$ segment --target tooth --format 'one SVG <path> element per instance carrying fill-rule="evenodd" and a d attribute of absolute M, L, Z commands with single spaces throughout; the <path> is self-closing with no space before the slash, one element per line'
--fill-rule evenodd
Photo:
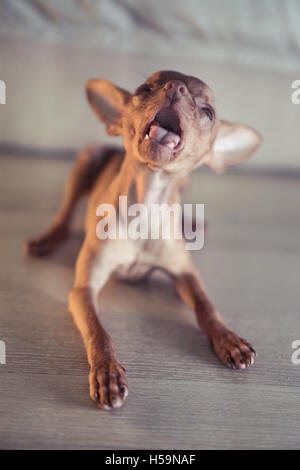
<path fill-rule="evenodd" d="M 173 149 L 175 146 L 175 142 L 173 141 L 171 141 L 165 144 L 165 145 L 170 148 Z"/>

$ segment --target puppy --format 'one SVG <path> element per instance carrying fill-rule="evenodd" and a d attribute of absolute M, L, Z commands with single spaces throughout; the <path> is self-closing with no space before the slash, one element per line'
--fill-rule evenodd
<path fill-rule="evenodd" d="M 106 126 L 107 134 L 114 136 L 122 135 L 125 149 L 88 147 L 80 153 L 69 178 L 61 206 L 48 232 L 26 243 L 26 251 L 33 255 L 44 255 L 53 251 L 68 234 L 72 214 L 77 201 L 84 193 L 89 193 L 90 197 L 86 220 L 86 236 L 77 260 L 74 286 L 69 295 L 69 309 L 85 343 L 90 370 L 89 378 L 90 396 L 103 409 L 110 409 L 122 406 L 128 395 L 128 386 L 124 368 L 117 362 L 111 339 L 103 327 L 96 311 L 98 294 L 111 276 L 123 279 L 137 280 L 144 279 L 155 269 L 160 269 L 169 274 L 183 300 L 194 310 L 198 324 L 208 337 L 218 357 L 224 365 L 238 369 L 244 369 L 253 364 L 256 353 L 250 344 L 228 329 L 221 317 L 208 298 L 204 287 L 191 261 L 190 255 L 182 238 L 172 236 L 168 239 L 146 239 L 134 240 L 129 237 L 102 237 L 97 235 L 97 223 L 104 218 L 104 212 L 99 219 L 99 205 L 111 205 L 119 216 L 114 228 L 122 228 L 124 234 L 125 216 L 119 202 L 120 196 L 127 197 L 127 205 L 141 204 L 150 209 L 154 204 L 161 203 L 169 206 L 179 200 L 180 192 L 190 172 L 203 163 L 216 172 L 222 172 L 229 165 L 235 165 L 247 159 L 261 144 L 261 137 L 256 131 L 245 125 L 231 123 L 218 118 L 212 92 L 206 84 L 197 78 L 173 71 L 161 71 L 152 75 L 132 94 L 103 79 L 90 80 L 86 85 L 87 98 L 97 116 Z"/>

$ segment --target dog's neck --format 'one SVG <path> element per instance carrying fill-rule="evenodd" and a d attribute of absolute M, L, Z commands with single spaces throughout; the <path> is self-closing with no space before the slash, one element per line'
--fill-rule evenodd
<path fill-rule="evenodd" d="M 172 204 L 179 201 L 179 192 L 184 182 L 185 178 L 182 174 L 170 173 L 164 169 L 152 169 L 147 164 L 125 156 L 125 158 L 119 176 L 119 195 L 123 196 L 127 196 L 128 204 L 143 204 L 148 207 L 152 204 Z"/>

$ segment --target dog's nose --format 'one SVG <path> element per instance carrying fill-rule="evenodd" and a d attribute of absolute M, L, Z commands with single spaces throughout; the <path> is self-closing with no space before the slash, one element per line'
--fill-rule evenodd
<path fill-rule="evenodd" d="M 180 98 L 183 96 L 187 95 L 188 91 L 186 85 L 182 82 L 178 80 L 170 80 L 165 84 L 164 89 L 166 93 L 166 95 L 170 98 L 171 102 L 174 98 Z"/>

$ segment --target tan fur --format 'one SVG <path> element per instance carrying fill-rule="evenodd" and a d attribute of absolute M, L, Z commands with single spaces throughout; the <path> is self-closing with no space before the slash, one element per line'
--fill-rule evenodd
<path fill-rule="evenodd" d="M 204 163 L 216 171 L 223 171 L 228 164 L 239 163 L 249 157 L 261 143 L 260 135 L 247 126 L 234 124 L 219 120 L 215 108 L 213 94 L 206 84 L 195 78 L 171 71 L 155 72 L 134 95 L 103 80 L 90 80 L 87 85 L 87 95 L 93 109 L 106 125 L 109 135 L 122 135 L 126 152 L 109 148 L 88 148 L 82 151 L 75 164 L 68 182 L 61 207 L 49 231 L 40 237 L 27 242 L 26 249 L 30 254 L 41 255 L 49 253 L 67 236 L 70 219 L 77 200 L 86 192 L 91 192 L 86 221 L 86 237 L 77 261 L 74 287 L 69 296 L 69 308 L 85 343 L 90 369 L 90 395 L 103 410 L 121 406 L 128 395 L 128 387 L 124 369 L 117 362 L 110 337 L 103 328 L 97 316 L 97 300 L 99 292 L 111 276 L 132 280 L 144 278 L 155 269 L 161 269 L 169 274 L 182 298 L 194 309 L 200 327 L 205 331 L 221 361 L 231 367 L 242 369 L 253 363 L 255 352 L 251 345 L 229 330 L 209 300 L 198 275 L 192 265 L 189 253 L 185 249 L 184 242 L 173 237 L 169 240 L 124 240 L 116 239 L 98 240 L 96 233 L 96 226 L 99 218 L 95 216 L 98 205 L 104 203 L 113 204 L 118 212 L 118 196 L 127 196 L 129 204 L 142 203 L 149 207 L 155 202 L 171 204 L 179 200 L 179 194 L 191 170 Z M 171 150 L 145 139 L 145 130 L 160 109 L 167 107 L 174 109 L 180 121 L 181 139 L 179 147 Z"/>

